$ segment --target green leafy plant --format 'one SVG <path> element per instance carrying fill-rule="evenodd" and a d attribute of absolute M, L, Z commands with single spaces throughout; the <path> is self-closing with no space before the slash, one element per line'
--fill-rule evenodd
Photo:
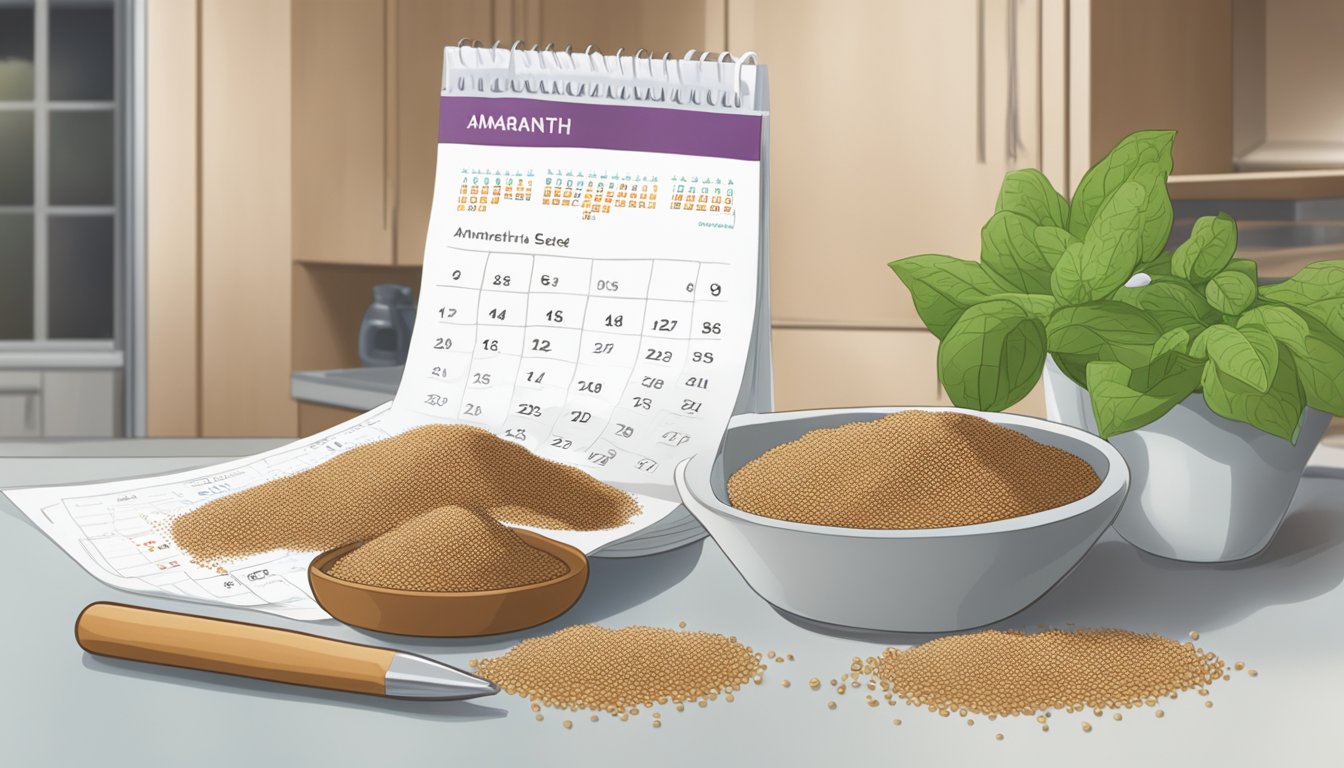
<path fill-rule="evenodd" d="M 1344 416 L 1344 260 L 1314 263 L 1282 283 L 1259 286 L 1255 262 L 1236 258 L 1237 225 L 1226 213 L 1197 219 L 1188 239 L 1173 251 L 1165 251 L 1174 218 L 1166 185 L 1172 166 L 1173 131 L 1143 131 L 1129 135 L 1084 176 L 1069 201 L 1038 171 L 1029 169 L 1006 173 L 994 212 L 982 230 L 979 262 L 928 253 L 889 263 L 909 290 L 921 319 L 940 340 L 937 363 L 943 387 L 957 406 L 997 412 L 1016 403 L 1035 387 L 1049 354 L 1067 377 L 1088 389 L 1100 434 L 1107 437 L 1148 425 L 1197 392 L 1213 412 L 1295 443 L 1306 406 Z"/>

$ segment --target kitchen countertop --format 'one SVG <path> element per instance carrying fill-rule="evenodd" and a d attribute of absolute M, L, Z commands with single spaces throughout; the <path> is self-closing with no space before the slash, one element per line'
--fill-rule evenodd
<path fill-rule="evenodd" d="M 1338 694 L 1344 666 L 1344 448 L 1319 448 L 1289 516 L 1270 548 L 1250 561 L 1212 566 L 1187 565 L 1141 554 L 1110 531 L 1054 590 L 1001 627 L 1112 626 L 1182 638 L 1197 629 L 1202 647 L 1260 671 L 1210 686 L 1211 710 L 1194 693 L 1164 703 L 1167 717 L 1158 721 L 1147 708 L 1126 713 L 1123 722 L 1055 712 L 1049 734 L 1027 717 L 967 723 L 901 704 L 869 709 L 858 696 L 809 691 L 806 679 L 838 677 L 854 656 L 874 655 L 887 645 L 920 642 L 931 637 L 811 628 L 785 617 L 754 596 L 711 539 L 650 558 L 593 560 L 588 588 L 578 604 L 558 620 L 526 632 L 480 639 L 433 640 L 373 634 L 331 622 L 295 622 L 261 613 L 127 594 L 102 585 L 73 563 L 4 499 L 0 498 L 0 571 L 7 575 L 9 607 L 0 649 L 9 666 L 0 701 L 0 764 L 138 765 L 169 759 L 198 766 L 281 765 L 694 765 L 863 765 L 864 759 L 912 765 L 1171 765 L 1338 764 Z M 626 722 L 551 711 L 537 723 L 525 699 L 504 695 L 467 702 L 410 702 L 308 689 L 89 656 L 73 642 L 73 620 L 86 603 L 106 599 L 277 626 L 359 642 L 395 646 L 464 666 L 469 658 L 500 654 L 519 640 L 575 623 L 677 625 L 735 635 L 758 649 L 794 653 L 798 661 L 771 666 L 764 685 L 683 713 L 661 706 L 664 728 L 652 729 L 646 712 Z M 152 440 L 65 444 L 36 455 L 36 444 L 0 443 L 0 487 L 39 483 L 70 483 L 191 468 L 217 462 L 222 453 L 259 450 L 263 444 Z"/>
<path fill-rule="evenodd" d="M 393 399 L 398 388 L 403 370 L 401 366 L 305 371 L 294 372 L 291 377 L 291 396 L 296 400 L 336 407 L 367 411 Z"/>

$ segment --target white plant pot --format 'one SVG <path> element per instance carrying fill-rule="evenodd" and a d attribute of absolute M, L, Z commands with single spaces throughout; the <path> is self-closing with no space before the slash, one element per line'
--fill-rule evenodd
<path fill-rule="evenodd" d="M 1267 546 L 1282 523 L 1308 460 L 1329 425 L 1330 415 L 1308 407 L 1296 444 L 1210 412 L 1201 394 L 1195 393 L 1149 426 L 1109 438 L 1130 469 L 1131 489 L 1112 527 L 1124 538 L 1141 549 L 1163 557 L 1192 562 L 1226 562 L 1254 556 Z M 1044 378 L 1048 419 L 1098 433 L 1088 393 L 1065 376 L 1051 359 L 1047 359 Z"/>

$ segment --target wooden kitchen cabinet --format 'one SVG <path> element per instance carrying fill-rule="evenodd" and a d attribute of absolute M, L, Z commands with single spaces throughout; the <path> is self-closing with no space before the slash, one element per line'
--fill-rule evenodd
<path fill-rule="evenodd" d="M 387 2 L 383 0 L 292 0 L 292 174 L 294 259 L 302 261 L 345 263 L 390 264 L 394 260 L 393 215 L 395 175 L 391 172 L 395 143 L 390 134 L 396 111 L 391 106 L 388 58 Z"/>
<path fill-rule="evenodd" d="M 718 52 L 725 48 L 725 11 L 730 0 L 679 0 L 675 2 L 664 0 L 536 0 L 522 3 L 521 13 L 516 17 L 514 37 L 553 44 L 558 50 L 570 46 L 580 51 L 591 45 L 607 54 L 613 54 L 622 47 L 627 55 L 643 48 L 651 57 L 660 58 L 666 51 L 673 58 L 680 58 L 689 50 Z"/>
<path fill-rule="evenodd" d="M 917 405 L 953 405 L 939 385 L 936 368 L 938 340 L 926 330 L 864 329 L 800 329 L 776 328 L 772 335 L 775 399 L 775 407 L 778 411 L 847 407 Z M 1031 393 L 1008 411 L 1035 416 L 1044 416 L 1044 387 L 1039 384 Z"/>
<path fill-rule="evenodd" d="M 492 3 L 475 0 L 395 0 L 390 7 L 395 15 L 395 124 L 396 157 L 395 263 L 399 265 L 418 265 L 422 263 L 431 206 L 437 160 L 439 104 L 441 88 L 444 46 L 456 44 L 462 38 L 493 41 Z"/>
<path fill-rule="evenodd" d="M 886 265 L 895 258 L 933 252 L 975 259 L 979 253 L 979 229 L 992 213 L 1002 175 L 1010 169 L 1043 165 L 1042 114 L 1061 111 L 1062 92 L 1042 87 L 1041 45 L 1063 45 L 1041 34 L 1042 24 L 1063 25 L 1047 14 L 1063 15 L 1055 4 L 1019 3 L 1017 19 L 1008 18 L 1008 3 L 926 2 L 915 0 L 729 0 L 728 49 L 755 51 L 770 69 L 771 279 L 774 324 L 778 327 L 922 328 L 906 291 Z M 1008 45 L 1010 20 L 1018 45 L 1014 56 Z M 1016 125 L 1019 141 L 1010 147 L 1008 125 Z M 1009 95 L 1016 88 L 1016 110 Z"/>
<path fill-rule="evenodd" d="M 292 0 L 293 166 L 293 259 L 303 262 L 367 265 L 421 264 L 433 186 L 442 49 L 462 38 L 487 39 L 492 31 L 491 0 Z"/>
<path fill-rule="evenodd" d="M 776 328 L 772 335 L 776 411 L 835 407 L 944 404 L 936 374 L 937 339 L 929 332 L 920 330 L 794 329 Z"/>
<path fill-rule="evenodd" d="M 342 423 L 359 415 L 361 411 L 306 402 L 299 402 L 298 407 L 298 437 L 305 437 L 318 433 Z"/>

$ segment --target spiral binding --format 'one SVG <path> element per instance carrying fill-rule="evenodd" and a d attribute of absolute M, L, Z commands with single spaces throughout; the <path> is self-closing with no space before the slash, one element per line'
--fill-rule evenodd
<path fill-rule="evenodd" d="M 607 55 L 590 45 L 581 53 L 568 46 L 559 52 L 550 44 L 525 48 L 520 40 L 505 49 L 498 40 L 490 47 L 464 39 L 444 50 L 443 95 L 539 96 L 575 100 L 614 101 L 658 103 L 697 108 L 739 110 L 765 109 L 757 100 L 759 86 L 757 56 L 750 51 L 737 58 L 724 52 L 711 59 L 709 52 L 688 51 L 680 60 L 666 53 L 658 60 L 643 48 L 628 56 L 620 49 L 613 55 Z"/>

